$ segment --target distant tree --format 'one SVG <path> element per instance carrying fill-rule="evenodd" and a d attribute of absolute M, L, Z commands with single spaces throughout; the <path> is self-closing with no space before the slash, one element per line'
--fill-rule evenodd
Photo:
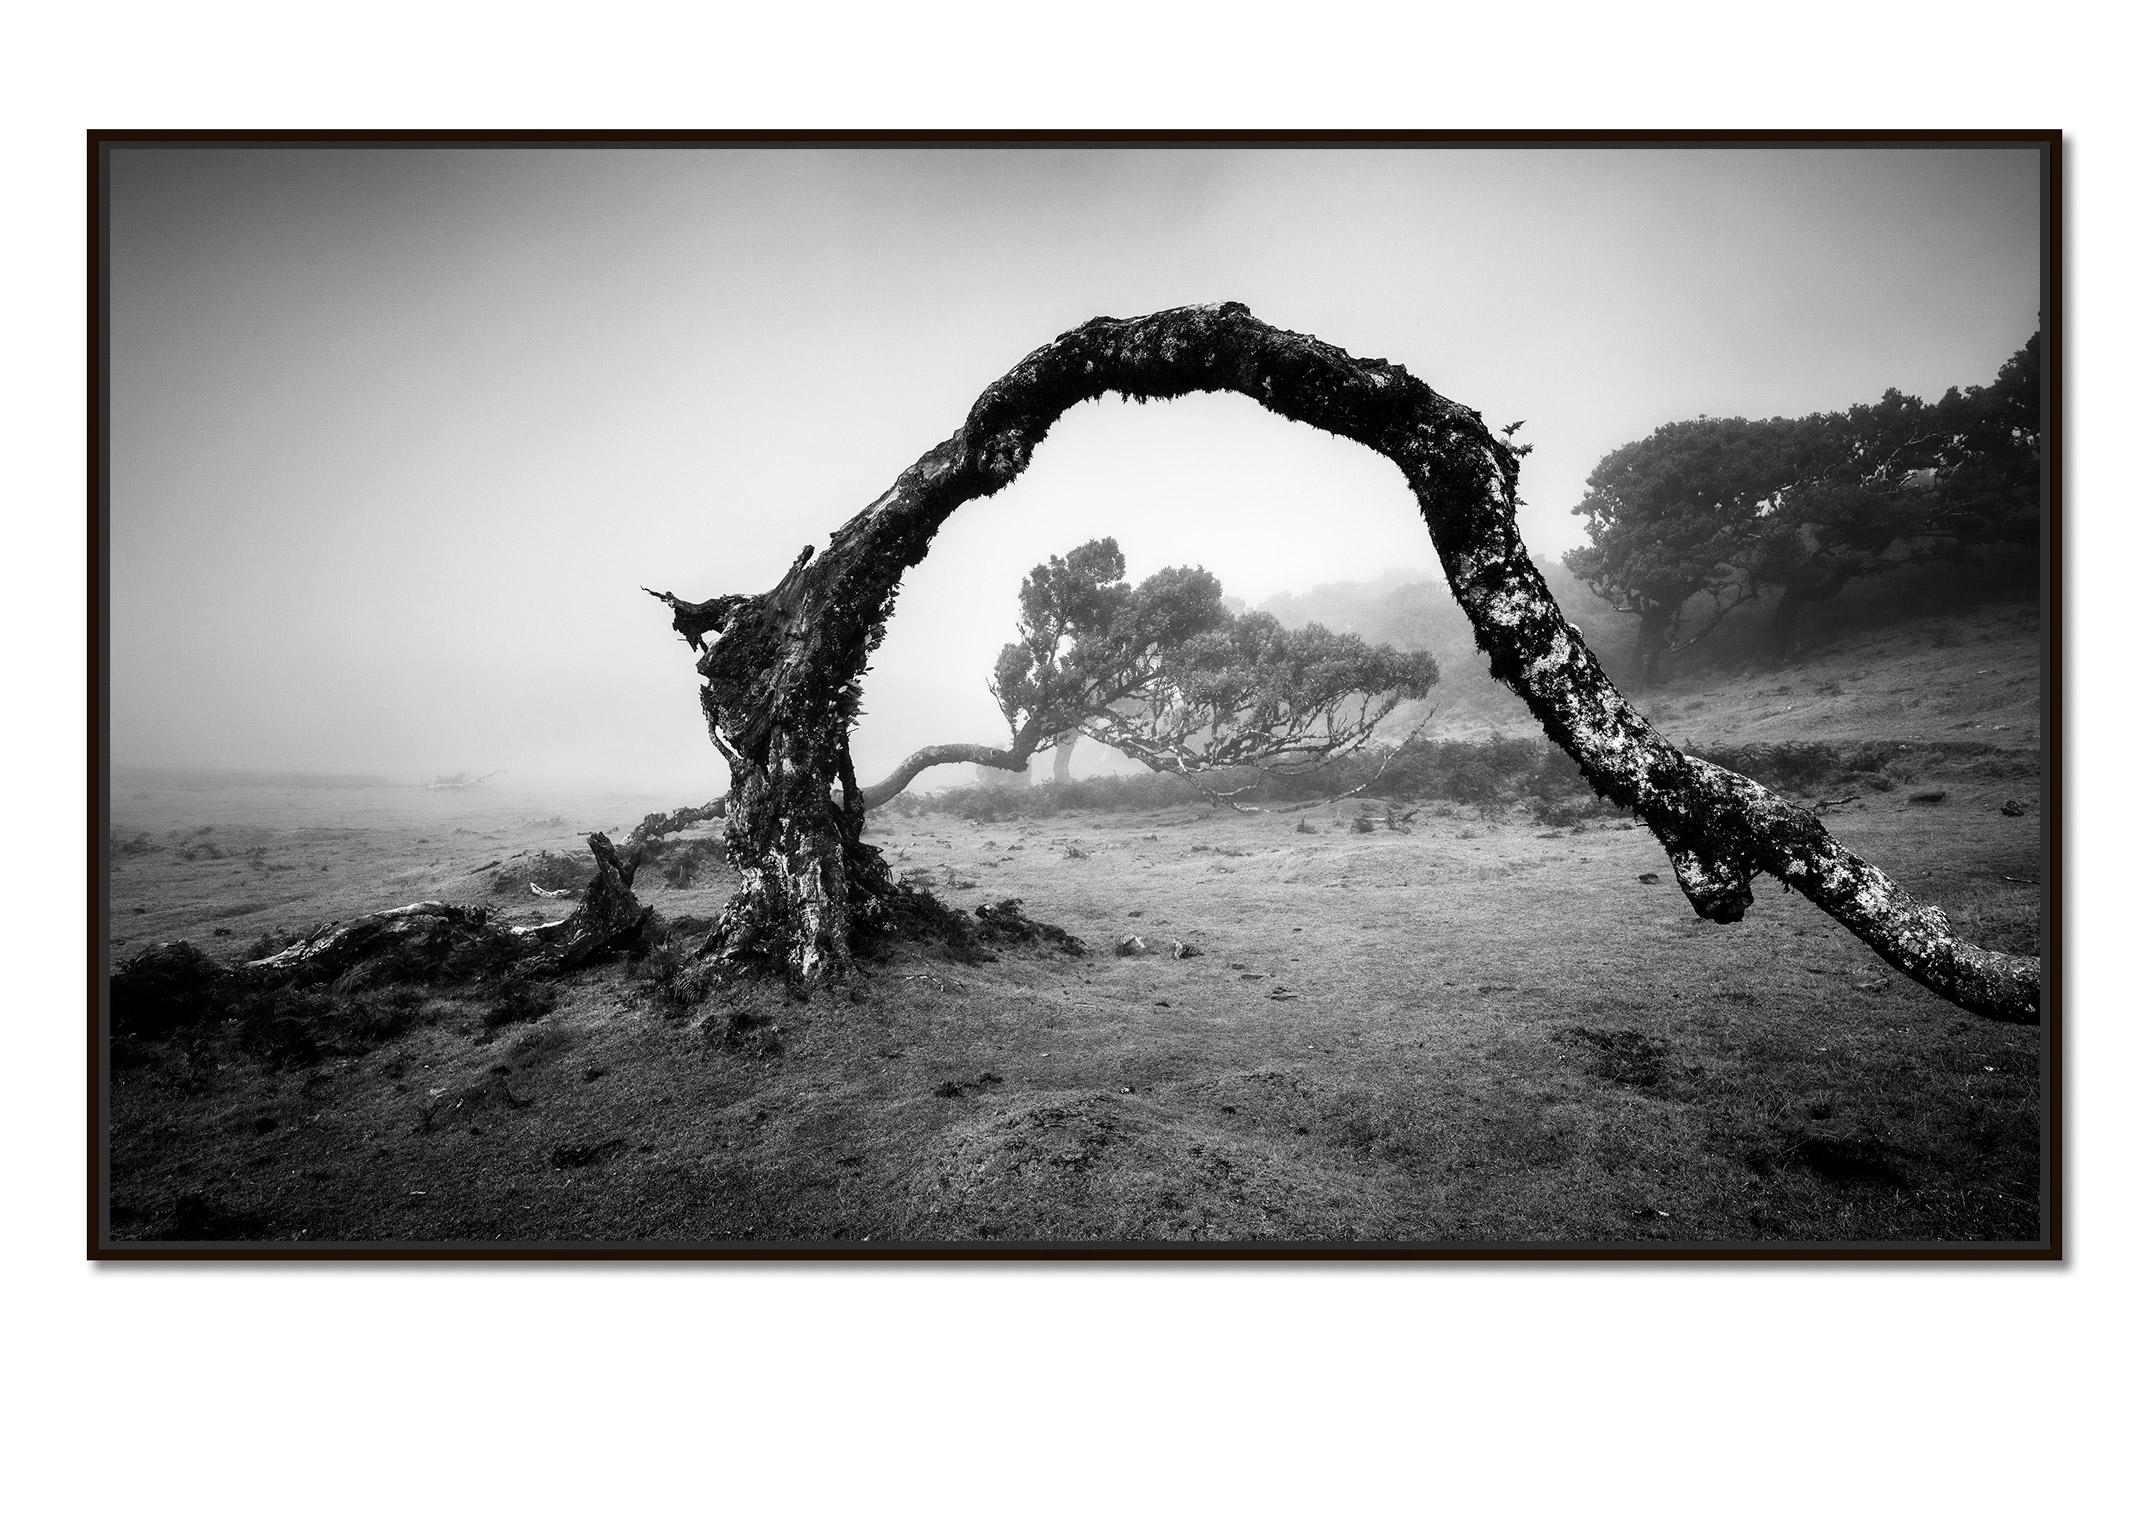
<path fill-rule="evenodd" d="M 1964 543 L 2032 543 L 2040 537 L 2044 474 L 2042 332 L 2035 334 L 2001 367 L 1991 385 L 1949 391 L 1934 409 L 1947 438 L 1937 457 L 1937 488 L 1944 502 L 1935 519 L 1940 532 Z"/>
<path fill-rule="evenodd" d="M 1781 655 L 1795 650 L 1797 619 L 1809 604 L 1834 598 L 1853 580 L 1874 575 L 1927 552 L 1932 530 L 1936 455 L 1945 438 L 1929 405 L 1891 389 L 1876 403 L 1808 417 L 1790 426 L 1802 452 L 1796 478 L 1771 499 L 1753 526 L 1751 547 L 1742 557 L 1751 591 L 1779 590 L 1773 617 L 1774 645 Z"/>
<path fill-rule="evenodd" d="M 2042 483 L 2040 341 L 2034 335 L 1987 386 L 1951 390 L 1934 403 L 1891 389 L 1877 402 L 1793 420 L 1705 418 L 1668 425 L 1602 460 L 1577 511 L 1586 521 L 1591 543 L 1567 554 L 1565 563 L 1602 598 L 1638 618 L 1631 668 L 1639 685 L 1653 684 L 1662 655 L 1698 641 L 1732 609 L 1775 591 L 1774 640 L 1780 653 L 1795 650 L 1798 620 L 1808 605 L 1834 598 L 1851 582 L 1922 561 L 1966 558 L 1980 549 L 2037 538 Z M 1701 599 L 1699 628 L 1680 632 Z"/>
<path fill-rule="evenodd" d="M 861 791 L 867 809 L 892 799 L 927 768 L 964 761 L 1018 772 L 1045 746 L 1056 747 L 1055 778 L 1062 778 L 1075 740 L 1086 734 L 1154 769 L 1193 776 L 1222 766 L 1288 772 L 1361 746 L 1402 700 L 1424 696 L 1439 677 L 1432 656 L 1377 646 L 1312 625 L 1292 631 L 1265 613 L 1230 614 L 1216 578 L 1199 567 L 1166 568 L 1130 587 L 1116 540 L 1095 540 L 1033 568 L 1019 591 L 1018 639 L 1001 650 L 990 687 L 1010 728 L 1007 747 L 946 743 L 913 752 L 886 779 Z"/>
<path fill-rule="evenodd" d="M 1224 767 L 1251 769 L 1257 775 L 1298 773 L 1364 745 L 1401 702 L 1426 696 L 1439 680 L 1439 667 L 1429 651 L 1406 652 L 1310 624 L 1293 631 L 1265 612 L 1244 613 L 1168 652 L 1150 682 L 1098 710 L 1084 728 L 1088 735 L 1156 770 L 1192 778 Z"/>
<path fill-rule="evenodd" d="M 1591 543 L 1566 553 L 1564 561 L 1600 598 L 1639 620 L 1631 658 L 1633 678 L 1644 689 L 1656 682 L 1660 659 L 1678 640 L 1683 611 L 1697 598 L 1708 599 L 1704 634 L 1732 609 L 1756 596 L 1746 566 L 1762 510 L 1793 475 L 1798 445 L 1794 424 L 1780 418 L 1757 422 L 1734 418 L 1704 418 L 1662 426 L 1648 438 L 1624 446 L 1603 459 L 1589 477 L 1587 494 L 1574 510 L 1584 518 Z"/>
<path fill-rule="evenodd" d="M 1132 694 L 1156 679 L 1172 649 L 1227 621 L 1219 582 L 1197 567 L 1165 568 L 1133 587 L 1124 581 L 1126 562 L 1115 539 L 1094 540 L 1031 569 L 1019 592 L 1018 638 L 999 653 L 990 688 L 1010 728 L 1007 747 L 955 742 L 924 748 L 904 759 L 887 778 L 861 791 L 868 810 L 891 800 L 927 769 L 951 763 L 972 763 L 1019 773 L 1046 744 L 1069 751 L 1083 724 L 1112 701 Z"/>
<path fill-rule="evenodd" d="M 1756 520 L 1753 547 L 1744 559 L 1751 588 L 1780 590 L 1772 624 L 1779 653 L 1796 650 L 1798 617 L 1810 603 L 1834 598 L 1851 582 L 1919 561 L 1962 558 L 1995 544 L 2034 542 L 2041 524 L 2042 453 L 2040 336 L 2034 336 L 2004 365 L 1992 385 L 1952 390 L 1932 404 L 1890 389 L 1879 402 L 1804 419 L 1790 428 L 1798 444 L 1796 476 Z"/>

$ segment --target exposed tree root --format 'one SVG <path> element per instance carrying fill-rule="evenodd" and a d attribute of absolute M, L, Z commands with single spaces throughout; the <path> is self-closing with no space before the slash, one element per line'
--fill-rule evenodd
<path fill-rule="evenodd" d="M 152 946 L 114 969 L 110 1015 L 115 1034 L 159 1038 L 189 1031 L 265 992 L 301 994 L 402 983 L 455 984 L 575 970 L 608 956 L 636 952 L 647 943 L 654 914 L 631 893 L 636 859 L 621 860 L 607 836 L 596 832 L 587 837 L 598 868 L 574 911 L 562 919 L 541 925 L 513 926 L 501 923 L 487 908 L 426 901 L 322 926 L 294 945 L 264 959 L 233 965 L 217 961 L 183 941 Z"/>
<path fill-rule="evenodd" d="M 981 939 L 1048 944 L 1068 955 L 1080 957 L 1088 952 L 1084 941 L 1057 926 L 1033 920 L 1023 913 L 1020 900 L 1011 898 L 995 904 L 979 905 L 975 910 L 977 936 Z"/>

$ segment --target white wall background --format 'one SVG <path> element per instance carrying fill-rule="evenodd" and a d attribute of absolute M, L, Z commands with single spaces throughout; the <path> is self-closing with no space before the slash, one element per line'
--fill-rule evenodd
<path fill-rule="evenodd" d="M 1829 3 L 1789 9 L 1506 7 L 1470 15 L 1362 5 L 1206 18 L 1147 3 L 1019 13 L 997 5 L 779 15 L 628 6 L 607 12 L 116 6 L 18 17 L 5 140 L 12 220 L 5 420 L 14 471 L 9 701 L 39 747 L 8 760 L 19 874 L 7 892 L 12 1114 L 0 1121 L 8 1180 L 7 1507 L 27 1532 L 1152 1531 L 2117 1532 L 2139 1515 L 2142 1033 L 2128 976 L 2142 839 L 2134 792 L 2133 575 L 2149 565 L 2130 484 L 2143 336 L 2137 52 L 2099 7 L 1899 14 Z M 2071 1253 L 2066 1268 L 1279 1267 L 854 1269 L 90 1268 L 82 1246 L 79 815 L 82 807 L 82 128 L 92 124 L 1084 123 L 2057 124 L 2069 128 L 2069 1033 Z"/>

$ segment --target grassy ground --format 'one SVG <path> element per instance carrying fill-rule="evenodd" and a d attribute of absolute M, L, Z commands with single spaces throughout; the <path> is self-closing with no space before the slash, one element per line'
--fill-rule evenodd
<path fill-rule="evenodd" d="M 931 814 L 875 822 L 893 865 L 965 906 L 1012 896 L 1092 943 L 1086 958 L 1017 946 L 986 966 L 915 948 L 868 969 L 851 988 L 805 1001 L 746 984 L 671 1012 L 660 966 L 616 964 L 571 980 L 512 1020 L 476 997 L 387 994 L 385 1038 L 273 1063 L 227 1039 L 127 1051 L 109 1094 L 112 1235 L 125 1239 L 561 1241 L 1389 1241 L 1443 1245 L 2035 1240 L 2040 1235 L 2040 1032 L 1970 1017 L 1900 978 L 1795 895 L 1767 889 L 1740 927 L 1696 921 L 1648 833 L 1616 817 L 1554 830 L 1514 809 L 1431 804 L 1353 832 L 1357 804 L 1279 815 L 1170 809 L 983 824 Z M 567 902 L 529 894 L 588 825 L 624 828 L 650 807 L 631 801 L 532 804 L 497 786 L 453 796 L 408 789 L 265 791 L 122 784 L 114 802 L 113 954 L 176 937 L 234 956 L 263 933 L 436 895 L 555 917 Z M 2020 725 L 2019 674 L 2021 622 L 1990 624 L 1938 648 L 1957 680 L 1906 648 L 1818 661 L 1712 704 L 1705 691 L 1669 701 L 1673 735 L 1756 741 L 1783 701 L 1819 707 L 1791 735 L 1859 740 L 1853 706 L 1901 737 L 1887 768 L 1822 788 L 1861 796 L 1829 825 L 1986 944 L 2038 948 L 2042 835 L 2036 756 L 1952 723 Z M 722 905 L 727 872 L 685 861 L 644 895 L 690 927 Z M 1899 673 L 1965 708 L 1919 742 L 1889 681 Z"/>

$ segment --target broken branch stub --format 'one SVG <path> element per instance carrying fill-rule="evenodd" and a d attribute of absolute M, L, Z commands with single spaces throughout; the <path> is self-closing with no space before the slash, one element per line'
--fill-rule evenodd
<path fill-rule="evenodd" d="M 838 531 L 817 561 L 810 546 L 771 591 L 692 604 L 665 593 L 675 628 L 697 648 L 704 719 L 733 776 L 726 842 L 742 882 L 718 929 L 726 955 L 775 961 L 808 985 L 843 972 L 858 938 L 888 927 L 911 900 L 862 836 L 865 810 L 847 754 L 862 673 L 888 622 L 900 582 L 953 510 L 1012 482 L 1054 422 L 1072 406 L 1113 391 L 1142 400 L 1224 390 L 1372 449 L 1398 466 L 1418 503 L 1444 572 L 1496 677 L 1518 696 L 1599 793 L 1639 814 L 1659 838 L 1695 911 L 1719 922 L 1738 922 L 1752 899 L 1752 877 L 1767 872 L 1804 894 L 1890 963 L 1940 995 L 1988 1017 L 2027 1021 L 2037 1018 L 2041 961 L 1983 950 L 1956 937 L 1940 910 L 1914 905 L 1886 875 L 1839 845 L 1815 817 L 1748 779 L 1680 752 L 1620 696 L 1554 600 L 1524 548 L 1515 521 L 1518 455 L 1469 409 L 1442 397 L 1401 367 L 1266 325 L 1237 303 L 1093 320 L 1040 347 L 984 391 L 957 432 L 906 468 L 887 492 Z"/>

